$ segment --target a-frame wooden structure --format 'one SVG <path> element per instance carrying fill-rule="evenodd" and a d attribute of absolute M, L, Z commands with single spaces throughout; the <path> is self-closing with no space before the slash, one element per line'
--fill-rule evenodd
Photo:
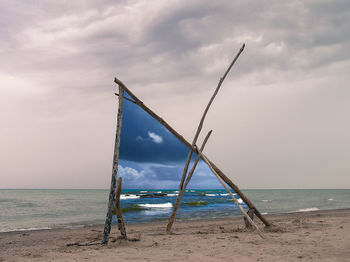
<path fill-rule="evenodd" d="M 210 101 L 205 110 L 192 143 L 189 142 L 165 121 L 148 107 L 135 95 L 129 90 L 123 82 L 116 78 L 115 78 L 114 82 L 118 85 L 119 89 L 118 97 L 119 103 L 117 119 L 117 123 L 113 163 L 112 175 L 107 213 L 102 244 L 107 244 L 108 242 L 110 231 L 114 205 L 115 205 L 115 193 L 118 169 L 119 151 L 120 139 L 122 123 L 123 109 L 123 103 L 124 99 L 128 100 L 139 106 L 156 120 L 183 143 L 189 150 L 189 152 L 180 184 L 179 189 L 179 193 L 171 216 L 167 226 L 167 232 L 171 232 L 171 228 L 175 218 L 176 212 L 180 204 L 182 196 L 191 178 L 195 168 L 200 158 L 205 162 L 224 187 L 235 201 L 240 208 L 245 217 L 249 222 L 248 224 L 254 225 L 258 233 L 263 237 L 262 233 L 254 223 L 252 220 L 254 214 L 267 226 L 271 225 L 248 198 L 244 195 L 237 185 L 232 182 L 213 162 L 208 159 L 202 151 L 211 133 L 211 130 L 205 139 L 201 148 L 199 149 L 196 144 L 200 132 L 207 112 L 210 106 L 226 76 L 244 49 L 245 45 L 243 45 L 221 79 Z M 249 208 L 248 214 L 244 211 L 227 186 L 229 186 L 246 204 Z M 197 154 L 197 158 L 190 172 L 187 174 L 189 164 L 193 153 Z M 130 98 L 124 97 L 124 93 L 128 94 Z"/>

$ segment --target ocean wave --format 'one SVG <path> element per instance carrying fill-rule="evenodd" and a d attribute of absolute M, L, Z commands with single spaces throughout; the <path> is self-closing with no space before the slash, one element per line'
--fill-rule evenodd
<path fill-rule="evenodd" d="M 216 194 L 210 193 L 206 193 L 203 195 L 211 197 L 218 196 L 228 196 L 231 194 L 227 193 Z M 238 195 L 236 193 L 232 193 L 234 195 Z"/>
<path fill-rule="evenodd" d="M 237 199 L 237 200 L 239 204 L 244 204 L 244 201 L 240 198 Z M 230 199 L 230 201 L 235 201 L 232 199 Z"/>
<path fill-rule="evenodd" d="M 272 202 L 272 200 L 268 200 L 265 199 L 260 201 L 264 202 Z"/>
<path fill-rule="evenodd" d="M 220 196 L 229 196 L 231 194 L 227 193 L 222 193 L 224 194 L 220 194 Z M 236 193 L 232 193 L 234 195 L 238 195 Z"/>
<path fill-rule="evenodd" d="M 138 206 L 145 208 L 161 208 L 159 209 L 168 208 L 172 208 L 173 204 L 172 206 L 172 203 L 168 202 L 167 203 L 155 204 L 138 204 Z"/>
<path fill-rule="evenodd" d="M 141 197 L 137 195 L 132 195 L 124 194 L 126 195 L 121 195 L 120 198 L 121 200 L 130 199 L 138 199 Z"/>
<path fill-rule="evenodd" d="M 8 232 L 24 231 L 32 231 L 45 230 L 52 229 L 52 227 L 33 227 L 29 228 L 23 228 L 7 229 L 1 229 L 0 231 L 1 233 Z"/>
<path fill-rule="evenodd" d="M 300 209 L 299 209 L 294 212 L 305 212 L 314 211 L 318 211 L 319 209 L 315 207 L 310 208 Z"/>
<path fill-rule="evenodd" d="M 219 195 L 220 194 L 210 194 L 206 193 L 205 196 L 207 196 L 211 197 Z"/>
<path fill-rule="evenodd" d="M 167 196 L 171 197 L 178 196 L 177 192 L 176 194 L 167 194 Z"/>
<path fill-rule="evenodd" d="M 331 201 L 335 200 L 332 198 L 327 199 L 330 201 Z"/>

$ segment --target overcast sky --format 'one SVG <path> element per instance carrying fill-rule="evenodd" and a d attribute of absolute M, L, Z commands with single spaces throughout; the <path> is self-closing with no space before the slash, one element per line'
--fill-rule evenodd
<path fill-rule="evenodd" d="M 141 99 L 191 142 L 202 113 L 222 74 L 243 43 L 247 46 L 224 83 L 208 114 L 199 144 L 208 130 L 213 129 L 213 133 L 207 144 L 205 154 L 241 188 L 350 188 L 350 89 L 349 85 L 350 59 L 350 1 L 330 1 L 273 1 L 160 1 L 10 1 L 0 0 L 0 188 L 108 188 L 111 176 L 117 106 L 117 99 L 113 93 L 118 89 L 112 80 L 116 75 Z"/>

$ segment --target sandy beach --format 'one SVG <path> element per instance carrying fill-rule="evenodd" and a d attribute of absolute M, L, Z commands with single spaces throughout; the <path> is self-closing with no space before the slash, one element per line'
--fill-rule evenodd
<path fill-rule="evenodd" d="M 99 244 L 87 246 L 80 246 L 76 244 L 100 243 L 103 226 L 94 226 L 82 228 L 15 232 L 0 233 L 0 261 L 152 261 L 350 261 L 350 209 L 337 210 L 271 215 L 266 216 L 275 226 L 264 230 L 267 239 L 263 239 L 254 232 L 245 229 L 242 217 L 205 221 L 176 222 L 171 235 L 165 233 L 166 222 L 143 224 L 127 225 L 127 231 L 129 238 L 139 238 L 141 241 L 126 241 L 118 239 L 119 233 L 116 227 L 112 228 L 110 243 L 107 247 Z"/>

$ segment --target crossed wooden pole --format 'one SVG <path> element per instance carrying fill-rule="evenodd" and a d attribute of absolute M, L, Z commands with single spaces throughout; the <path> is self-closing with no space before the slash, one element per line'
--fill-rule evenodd
<path fill-rule="evenodd" d="M 201 119 L 192 143 L 190 143 L 180 134 L 165 121 L 149 108 L 129 90 L 123 82 L 116 78 L 114 81 L 119 87 L 119 94 L 115 94 L 119 97 L 119 105 L 117 119 L 117 123 L 113 163 L 112 175 L 107 213 L 102 244 L 108 244 L 109 234 L 110 234 L 113 211 L 115 204 L 115 199 L 116 181 L 118 170 L 119 151 L 123 109 L 123 100 L 126 99 L 132 102 L 140 107 L 166 128 L 170 132 L 181 141 L 184 145 L 188 147 L 189 151 L 183 172 L 179 187 L 179 193 L 171 215 L 167 225 L 167 232 L 170 233 L 173 224 L 175 220 L 176 214 L 181 202 L 182 197 L 189 182 L 200 159 L 202 159 L 208 166 L 239 207 L 247 221 L 252 225 L 260 236 L 264 238 L 264 235 L 252 220 L 253 215 L 249 216 L 228 188 L 227 185 L 244 201 L 249 208 L 249 214 L 254 214 L 267 226 L 271 225 L 254 205 L 228 177 L 211 161 L 204 155 L 203 151 L 206 143 L 211 135 L 212 131 L 208 133 L 200 149 L 197 148 L 196 143 L 203 126 L 204 121 L 207 113 L 224 80 L 231 69 L 244 49 L 245 45 L 243 45 L 221 78 L 205 110 Z M 187 174 L 188 169 L 193 153 L 197 155 L 196 159 L 189 173 Z M 130 96 L 130 98 L 124 97 L 124 91 Z"/>

